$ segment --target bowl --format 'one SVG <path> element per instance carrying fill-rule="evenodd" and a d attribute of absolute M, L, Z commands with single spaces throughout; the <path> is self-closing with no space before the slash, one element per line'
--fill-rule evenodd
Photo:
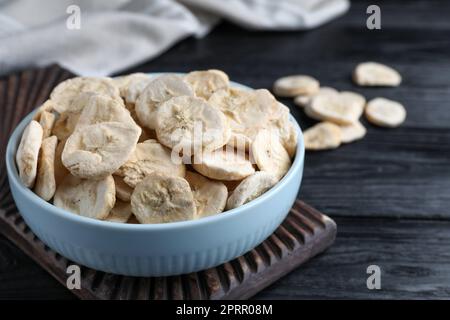
<path fill-rule="evenodd" d="M 13 132 L 8 142 L 6 153 L 6 166 L 11 192 L 18 209 L 26 223 L 39 239 L 59 254 L 76 263 L 94 269 L 110 273 L 132 276 L 167 276 L 194 272 L 216 266 L 242 255 L 254 248 L 274 232 L 287 215 L 295 200 L 301 183 L 305 153 L 301 129 L 295 119 L 290 117 L 298 132 L 298 144 L 295 158 L 289 171 L 273 188 L 254 200 L 244 205 L 217 215 L 191 221 L 174 222 L 163 224 L 129 224 L 101 221 L 77 215 L 55 206 L 45 201 L 23 185 L 18 175 L 15 160 L 15 155 L 23 130 L 33 117 L 33 111 L 22 120 Z"/>

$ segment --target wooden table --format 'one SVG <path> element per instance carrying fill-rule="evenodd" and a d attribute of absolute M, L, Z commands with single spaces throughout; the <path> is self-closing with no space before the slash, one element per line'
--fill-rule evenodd
<path fill-rule="evenodd" d="M 307 153 L 304 180 L 299 197 L 334 218 L 338 225 L 338 236 L 335 245 L 325 253 L 260 293 L 256 298 L 450 298 L 450 19 L 450 2 L 425 0 L 421 1 L 375 1 L 381 8 L 382 30 L 367 30 L 366 25 L 366 7 L 374 1 L 353 1 L 350 12 L 341 18 L 313 31 L 303 32 L 249 32 L 224 23 L 203 40 L 187 39 L 158 58 L 125 72 L 138 71 L 159 72 L 214 68 L 224 69 L 233 80 L 260 88 L 270 88 L 274 80 L 283 75 L 302 73 L 316 76 L 323 85 L 360 92 L 368 98 L 382 96 L 400 101 L 406 106 L 408 113 L 406 123 L 398 129 L 382 129 L 367 124 L 368 134 L 364 140 L 327 152 Z M 73 295 L 4 238 L 0 236 L 0 298 L 43 298 L 72 299 Z M 399 88 L 358 88 L 351 83 L 350 74 L 356 63 L 369 60 L 384 62 L 397 68 L 405 79 Z M 373 263 L 381 267 L 381 290 L 368 290 L 366 286 L 366 268 Z M 304 129 L 314 124 L 289 100 L 284 100 Z"/>

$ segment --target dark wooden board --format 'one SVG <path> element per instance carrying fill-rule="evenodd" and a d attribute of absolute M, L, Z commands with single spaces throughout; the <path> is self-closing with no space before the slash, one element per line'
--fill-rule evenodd
<path fill-rule="evenodd" d="M 333 243 L 336 233 L 336 225 L 332 220 L 301 201 L 297 201 L 283 224 L 267 239 L 255 249 L 236 259 L 218 267 L 186 275 L 170 277 L 148 278 L 127 277 L 108 274 L 83 267 L 81 289 L 72 292 L 82 299 L 143 299 L 147 300 L 174 299 L 244 299 L 250 297 L 327 248 Z M 61 80 L 71 76 L 68 72 L 56 66 L 46 68 L 31 70 L 12 75 L 0 81 L 0 88 L 6 93 L 1 104 L 3 117 L 1 141 L 2 148 L 5 148 L 9 135 L 20 119 L 47 98 L 52 88 Z M 65 285 L 67 278 L 66 268 L 72 263 L 49 248 L 37 238 L 27 226 L 16 208 L 8 187 L 4 160 L 2 156 L 0 179 L 0 232 L 38 263 L 60 282 Z"/>

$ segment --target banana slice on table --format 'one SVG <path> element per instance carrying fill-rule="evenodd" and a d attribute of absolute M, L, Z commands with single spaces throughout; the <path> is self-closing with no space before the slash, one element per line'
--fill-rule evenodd
<path fill-rule="evenodd" d="M 220 148 L 226 144 L 230 138 L 231 132 L 227 120 L 222 112 L 211 106 L 202 99 L 188 96 L 182 96 L 173 98 L 160 105 L 158 112 L 157 126 L 156 131 L 158 139 L 162 144 L 170 148 L 178 147 L 187 152 L 191 151 L 195 152 L 199 150 L 214 150 Z"/>
<path fill-rule="evenodd" d="M 57 85 L 50 94 L 50 98 L 54 104 L 53 107 L 59 114 L 68 111 L 73 107 L 71 105 L 74 99 L 76 99 L 79 94 L 85 92 L 94 92 L 100 94 L 106 95 L 114 99 L 121 99 L 119 89 L 114 85 L 113 81 L 109 78 L 80 77 L 76 77 L 64 81 Z"/>
<path fill-rule="evenodd" d="M 62 155 L 62 161 L 65 167 L 74 175 L 82 178 L 91 179 L 100 179 L 114 172 L 125 163 L 134 150 L 141 131 L 139 127 L 117 122 L 103 122 L 96 124 L 83 126 L 77 129 L 67 140 Z"/>
<path fill-rule="evenodd" d="M 163 173 L 169 175 L 184 177 L 186 171 L 184 163 L 173 163 L 171 156 L 171 150 L 163 146 L 156 140 L 151 139 L 137 144 L 135 149 L 125 164 L 123 164 L 115 174 L 123 177 L 123 181 L 128 185 L 133 188 L 148 175 L 154 171 Z"/>
<path fill-rule="evenodd" d="M 357 65 L 353 73 L 353 79 L 355 83 L 361 86 L 397 86 L 401 84 L 402 78 L 400 74 L 394 69 L 388 66 L 375 62 L 365 62 Z"/>
<path fill-rule="evenodd" d="M 92 180 L 82 179 L 68 174 L 57 188 L 54 198 L 54 205 L 61 208 L 80 215 L 83 216 L 98 219 L 105 219 L 109 214 L 115 203 L 115 190 L 114 181 L 111 175 L 99 180 Z"/>
<path fill-rule="evenodd" d="M 284 176 L 291 166 L 291 161 L 289 155 L 281 143 L 277 134 L 275 134 L 273 130 L 268 130 L 264 129 L 259 131 L 252 145 L 252 156 L 260 170 L 268 172 L 274 175 L 279 181 Z"/>
<path fill-rule="evenodd" d="M 37 173 L 38 157 L 42 142 L 43 130 L 40 124 L 36 121 L 32 120 L 29 125 L 25 128 L 19 145 L 16 154 L 16 162 L 18 169 L 19 175 L 22 181 L 26 187 L 31 187 L 34 185 Z"/>
<path fill-rule="evenodd" d="M 360 117 L 364 110 L 364 106 L 354 93 L 346 93 L 343 95 L 339 94 L 338 96 L 330 95 L 318 95 L 313 97 L 308 105 L 304 110 L 308 116 L 314 119 L 322 121 L 330 121 L 339 124 L 350 124 L 357 121 Z"/>
<path fill-rule="evenodd" d="M 172 74 L 167 74 L 159 77 L 150 82 L 141 93 L 136 101 L 135 107 L 135 111 L 140 123 L 150 129 L 156 129 L 157 121 L 157 112 L 160 105 L 173 97 L 184 96 L 193 96 L 194 94 L 190 86 L 185 82 L 184 82 L 182 77 Z"/>
<path fill-rule="evenodd" d="M 320 150 L 333 149 L 338 147 L 342 142 L 342 134 L 341 130 L 339 126 L 333 123 L 329 122 L 321 122 L 308 129 L 304 132 L 304 141 L 306 150 Z"/>
<path fill-rule="evenodd" d="M 272 174 L 268 172 L 262 171 L 258 171 L 244 179 L 234 190 L 231 194 L 227 201 L 226 209 L 229 210 L 236 208 L 255 199 L 264 193 L 275 185 L 278 181 L 277 177 Z"/>
<path fill-rule="evenodd" d="M 294 103 L 298 106 L 302 108 L 306 107 L 310 102 L 312 98 L 313 97 L 317 95 L 331 95 L 335 96 L 339 94 L 339 93 L 336 89 L 329 87 L 320 87 L 318 92 L 316 94 L 312 95 L 299 95 L 294 98 Z"/>
<path fill-rule="evenodd" d="M 367 131 L 365 127 L 361 124 L 362 123 L 358 121 L 349 125 L 341 125 L 339 126 L 341 130 L 341 137 L 342 143 L 348 143 L 361 139 L 365 136 Z"/>
<path fill-rule="evenodd" d="M 194 158 L 193 168 L 198 172 L 207 177 L 212 179 L 229 181 L 232 180 L 240 180 L 254 173 L 255 170 L 252 164 L 242 152 L 236 152 L 227 148 L 225 150 L 221 149 L 208 153 L 203 153 L 199 159 L 195 157 Z"/>
<path fill-rule="evenodd" d="M 132 194 L 131 199 L 131 205 L 132 211 L 140 223 L 163 223 L 188 220 L 194 219 L 196 212 L 196 208 L 193 196 L 188 182 L 184 179 L 180 177 L 171 176 L 163 174 L 157 172 L 153 172 L 138 184 Z"/>
<path fill-rule="evenodd" d="M 365 112 L 367 120 L 376 125 L 384 127 L 396 127 L 400 125 L 405 121 L 406 117 L 406 111 L 403 105 L 398 102 L 391 100 L 383 98 L 376 98 L 368 102 Z"/>
<path fill-rule="evenodd" d="M 312 77 L 305 75 L 292 75 L 290 76 L 282 77 L 275 82 L 273 88 L 274 93 L 278 96 L 285 97 L 294 97 L 300 95 L 314 95 L 319 91 L 320 85 L 318 81 Z"/>
<path fill-rule="evenodd" d="M 196 218 L 200 218 L 217 214 L 222 212 L 225 208 L 228 196 L 228 191 L 226 186 L 221 181 L 214 181 L 202 176 L 203 175 L 188 171 L 185 177 L 191 188 L 196 206 Z"/>
<path fill-rule="evenodd" d="M 194 91 L 196 96 L 208 100 L 213 93 L 219 90 L 223 89 L 228 90 L 229 86 L 229 76 L 222 71 L 218 70 L 207 70 L 205 71 L 194 71 L 187 74 L 184 78 L 185 81 L 190 84 Z"/>
<path fill-rule="evenodd" d="M 34 188 L 35 193 L 44 200 L 48 201 L 52 198 L 54 194 L 56 189 L 55 170 L 55 157 L 56 149 L 58 141 L 56 136 L 51 136 L 43 140 L 38 160 L 38 165 L 36 182 Z"/>

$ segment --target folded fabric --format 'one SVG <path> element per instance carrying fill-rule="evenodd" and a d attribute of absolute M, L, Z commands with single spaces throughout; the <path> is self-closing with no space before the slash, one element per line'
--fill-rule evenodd
<path fill-rule="evenodd" d="M 34 0 L 0 0 L 0 74 L 4 74 L 27 67 L 44 65 L 56 62 L 75 73 L 82 75 L 107 75 L 118 72 L 154 57 L 163 52 L 180 40 L 190 36 L 204 37 L 222 18 L 248 29 L 261 30 L 298 30 L 316 27 L 345 12 L 349 6 L 348 0 L 224 0 L 113 0 L 105 1 L 71 0 L 45 0 L 38 3 Z M 70 28 L 68 20 L 73 18 L 73 4 L 79 8 L 79 28 Z"/>

